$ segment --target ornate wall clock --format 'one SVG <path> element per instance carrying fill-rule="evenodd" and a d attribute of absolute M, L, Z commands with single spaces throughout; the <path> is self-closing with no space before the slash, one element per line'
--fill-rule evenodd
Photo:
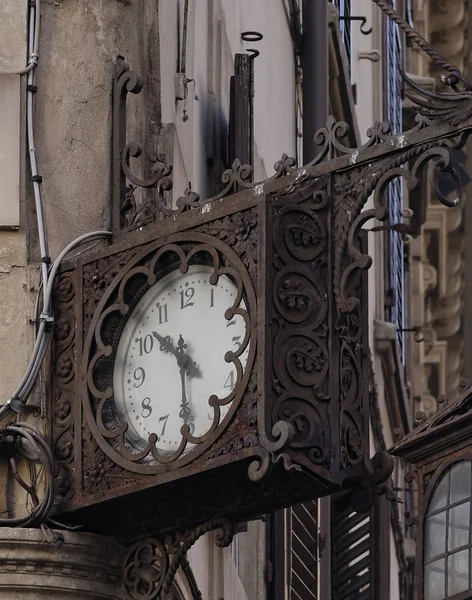
<path fill-rule="evenodd" d="M 363 334 L 359 306 L 355 302 L 350 313 L 339 313 L 329 298 L 334 296 L 334 282 L 329 273 L 330 233 L 326 223 L 331 211 L 322 182 L 307 180 L 302 188 L 284 190 L 275 195 L 240 192 L 210 207 L 185 210 L 175 219 L 157 221 L 138 233 L 128 233 L 109 247 L 66 266 L 57 281 L 56 300 L 59 311 L 56 327 L 53 441 L 59 468 L 56 484 L 56 511 L 94 531 L 118 533 L 125 539 L 192 526 L 215 517 L 250 518 L 265 511 L 342 488 L 344 480 L 357 481 L 356 474 L 365 474 L 365 401 L 367 390 L 362 363 Z M 362 297 L 361 269 L 357 269 L 343 293 Z"/>
<path fill-rule="evenodd" d="M 148 181 L 133 174 L 132 160 L 140 155 L 140 145 L 125 140 L 126 95 L 139 92 L 143 81 L 120 62 L 114 89 L 113 204 L 114 243 L 66 264 L 56 281 L 56 317 L 51 438 L 57 464 L 55 512 L 92 530 L 118 535 L 127 540 L 196 526 L 212 519 L 247 519 L 297 502 L 342 490 L 349 494 L 354 508 L 367 511 L 393 468 L 385 452 L 369 458 L 368 376 L 369 372 L 366 273 L 371 261 L 361 229 L 370 218 L 386 219 L 382 195 L 391 180 L 402 174 L 413 187 L 420 169 L 429 159 L 450 170 L 444 148 L 433 148 L 436 139 L 431 119 L 421 120 L 408 135 L 408 147 L 384 125 L 378 124 L 365 148 L 354 151 L 341 145 L 347 126 L 330 119 L 326 128 L 319 131 L 320 154 L 306 169 L 294 170 L 292 160 L 283 156 L 273 176 L 259 185 L 249 181 L 250 167 L 236 163 L 223 174 L 223 189 L 217 196 L 203 201 L 190 189 L 171 206 L 169 170 L 157 170 Z M 361 212 L 371 193 L 375 200 L 375 209 Z M 410 172 L 399 167 L 416 158 Z"/>
<path fill-rule="evenodd" d="M 85 344 L 87 360 L 87 389 L 84 405 L 85 414 L 104 453 L 129 471 L 146 474 L 167 472 L 190 462 L 203 452 L 231 419 L 239 404 L 254 363 L 256 339 L 255 324 L 257 309 L 255 293 L 244 265 L 232 249 L 207 235 L 195 233 L 179 233 L 147 245 L 128 262 L 108 288 L 95 312 Z"/>

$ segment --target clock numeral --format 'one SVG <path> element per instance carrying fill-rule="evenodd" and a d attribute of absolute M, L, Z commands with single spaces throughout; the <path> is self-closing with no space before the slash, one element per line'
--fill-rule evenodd
<path fill-rule="evenodd" d="M 133 377 L 136 382 L 133 387 L 138 388 L 144 383 L 145 379 L 145 372 L 143 368 L 139 367 L 134 371 Z"/>
<path fill-rule="evenodd" d="M 167 303 L 162 305 L 159 303 L 157 303 L 156 306 L 158 309 L 159 326 L 160 324 L 168 322 L 168 320 Z"/>
<path fill-rule="evenodd" d="M 210 291 L 210 307 L 214 307 L 214 294 L 215 290 L 213 287 Z"/>
<path fill-rule="evenodd" d="M 234 378 L 234 371 L 232 370 L 228 376 L 225 383 L 223 387 L 226 389 L 230 389 L 231 391 L 233 390 L 235 385 Z"/>
<path fill-rule="evenodd" d="M 153 339 L 152 335 L 148 334 L 144 337 L 144 342 L 142 337 L 137 338 L 136 337 L 135 342 L 139 343 L 139 355 L 142 356 L 144 351 L 145 354 L 149 354 L 152 351 L 154 343 L 154 339 Z"/>
<path fill-rule="evenodd" d="M 242 337 L 241 335 L 237 336 L 233 336 L 232 338 L 232 342 L 236 345 L 237 345 L 238 349 L 241 347 L 242 343 L 240 341 Z"/>
<path fill-rule="evenodd" d="M 226 327 L 227 327 L 231 326 L 236 325 L 236 321 L 233 317 L 233 319 L 227 322 Z"/>
<path fill-rule="evenodd" d="M 147 397 L 143 399 L 141 406 L 142 406 L 142 410 L 141 414 L 142 418 L 148 418 L 152 413 L 152 409 L 151 404 L 150 406 L 151 401 L 149 397 Z"/>
<path fill-rule="evenodd" d="M 189 287 L 184 290 L 180 291 L 181 301 L 181 309 L 194 305 L 194 301 L 192 301 L 193 298 L 195 293 L 195 289 L 193 287 Z"/>
<path fill-rule="evenodd" d="M 164 436 L 166 427 L 167 421 L 169 417 L 169 413 L 168 415 L 163 416 L 158 419 L 158 423 L 164 422 L 162 428 L 160 435 L 157 436 L 157 441 L 160 441 L 163 436 Z"/>

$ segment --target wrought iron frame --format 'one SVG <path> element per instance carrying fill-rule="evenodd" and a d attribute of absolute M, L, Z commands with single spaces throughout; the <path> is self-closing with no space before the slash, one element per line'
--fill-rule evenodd
<path fill-rule="evenodd" d="M 215 530 L 215 542 L 217 546 L 223 548 L 230 545 L 234 537 L 235 527 L 228 519 L 220 518 L 205 523 L 190 531 L 167 537 L 164 541 L 153 538 L 147 538 L 136 543 L 130 548 L 124 561 L 123 574 L 123 585 L 125 593 L 130 600 L 152 600 L 160 597 L 164 599 L 171 597 L 170 593 L 174 578 L 179 568 L 183 564 L 187 551 L 202 535 Z"/>

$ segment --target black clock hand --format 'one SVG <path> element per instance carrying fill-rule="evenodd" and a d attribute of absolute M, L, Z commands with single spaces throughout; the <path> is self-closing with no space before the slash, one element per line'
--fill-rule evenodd
<path fill-rule="evenodd" d="M 201 376 L 198 368 L 195 362 L 191 360 L 190 356 L 185 351 L 188 346 L 180 333 L 176 348 L 175 348 L 169 335 L 164 337 L 155 332 L 152 332 L 154 336 L 160 343 L 160 350 L 167 353 L 172 353 L 176 358 L 180 372 L 181 382 L 181 403 L 179 417 L 183 419 L 184 424 L 189 426 L 192 430 L 193 426 L 194 416 L 191 411 L 186 395 L 185 382 L 185 376 Z"/>
<path fill-rule="evenodd" d="M 191 412 L 188 401 L 186 396 L 185 383 L 185 379 L 186 371 L 184 367 L 180 367 L 181 387 L 181 405 L 179 415 L 179 417 L 183 419 L 184 424 L 188 425 L 194 418 Z"/>
<path fill-rule="evenodd" d="M 183 339 L 182 335 L 180 334 L 176 349 L 174 346 L 170 336 L 162 336 L 153 330 L 152 334 L 160 343 L 159 349 L 164 352 L 173 354 L 176 357 L 179 368 L 185 368 L 186 374 L 190 377 L 201 377 L 201 373 L 199 368 L 189 355 L 185 352 L 187 345 Z"/>
<path fill-rule="evenodd" d="M 170 336 L 162 336 L 157 333 L 153 331 L 152 333 L 155 338 L 159 341 L 160 345 L 159 349 L 166 353 L 172 353 L 177 359 L 177 351 L 174 347 Z"/>
<path fill-rule="evenodd" d="M 195 364 L 185 352 L 187 346 L 181 334 L 177 343 L 176 358 L 177 356 L 177 363 L 180 369 L 181 383 L 181 407 L 179 415 L 183 420 L 185 425 L 193 426 L 194 417 L 190 409 L 186 395 L 185 382 L 185 376 L 188 372 L 188 367 Z"/>

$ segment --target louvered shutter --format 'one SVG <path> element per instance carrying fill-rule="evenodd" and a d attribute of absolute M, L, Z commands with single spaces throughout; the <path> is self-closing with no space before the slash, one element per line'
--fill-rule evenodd
<path fill-rule="evenodd" d="M 317 501 L 309 501 L 272 514 L 269 521 L 269 538 L 270 560 L 268 567 L 268 582 L 269 592 L 268 597 L 272 600 L 316 600 L 318 596 L 318 510 Z"/>
<path fill-rule="evenodd" d="M 316 600 L 317 596 L 318 570 L 318 538 L 317 501 L 310 501 L 305 503 L 294 506 L 289 509 L 290 527 L 290 550 L 289 595 L 290 600 Z"/>
<path fill-rule="evenodd" d="M 376 498 L 375 504 L 370 513 L 360 514 L 353 511 L 345 500 L 338 501 L 332 500 L 331 509 L 331 562 L 332 600 L 388 600 L 390 596 L 390 504 L 384 495 Z"/>
<path fill-rule="evenodd" d="M 371 514 L 360 514 L 353 511 L 348 505 L 343 506 L 333 502 L 332 507 L 332 572 L 333 600 L 368 600 L 372 599 L 373 579 L 373 566 L 372 545 L 373 535 Z"/>

